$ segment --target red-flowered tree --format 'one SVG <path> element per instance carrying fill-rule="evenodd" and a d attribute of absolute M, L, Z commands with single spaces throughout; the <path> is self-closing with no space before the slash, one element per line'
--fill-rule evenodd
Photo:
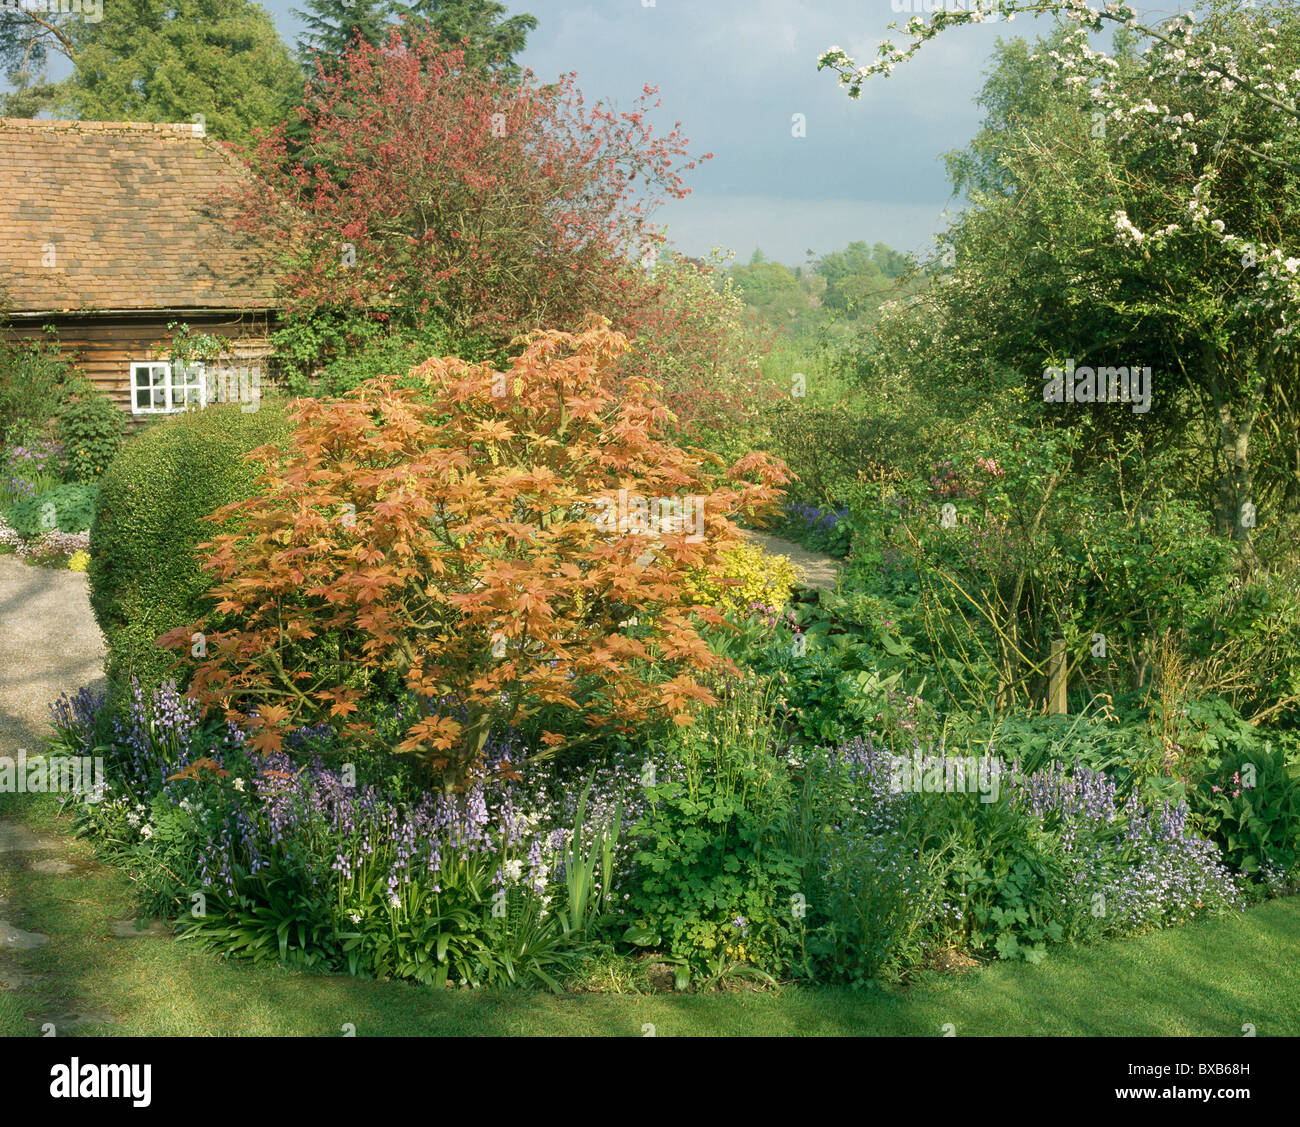
<path fill-rule="evenodd" d="M 307 141 L 301 148 L 288 142 L 282 128 L 263 135 L 247 159 L 255 177 L 239 194 L 241 229 L 274 237 L 284 248 L 280 279 L 291 310 L 302 312 L 324 308 L 380 311 L 414 325 L 433 314 L 459 333 L 479 333 L 503 345 L 518 333 L 542 326 L 575 329 L 589 312 L 607 313 L 618 324 L 628 302 L 643 300 L 644 275 L 634 264 L 661 239 L 648 220 L 656 203 L 688 194 L 681 174 L 694 167 L 678 126 L 660 137 L 648 120 L 657 92 L 648 86 L 633 109 L 623 112 L 585 102 L 571 74 L 548 86 L 526 73 L 519 81 L 466 64 L 463 50 L 395 31 L 382 48 L 359 40 L 331 72 L 318 71 L 306 106 Z"/>
<path fill-rule="evenodd" d="M 696 622 L 722 622 L 716 611 L 692 605 L 687 579 L 695 568 L 717 569 L 740 535 L 730 516 L 755 513 L 776 501 L 788 475 L 783 464 L 752 453 L 725 470 L 714 455 L 680 449 L 664 437 L 671 415 L 642 381 L 618 377 L 626 340 L 601 320 L 577 335 L 551 331 L 534 334 L 506 373 L 453 358 L 429 360 L 417 370 L 428 392 L 372 380 L 339 401 L 299 400 L 294 441 L 274 459 L 257 497 L 228 506 L 209 519 L 233 522 L 233 531 L 216 538 L 207 566 L 217 577 L 213 617 L 169 632 L 159 643 L 201 657 L 190 691 L 253 732 L 253 747 L 276 749 L 293 726 L 331 722 L 363 741 L 375 738 L 374 715 L 397 684 L 431 705 L 404 725 L 398 748 L 423 758 L 452 789 L 473 775 L 489 733 L 555 707 L 572 710 L 595 732 L 664 716 L 689 724 L 693 706 L 714 699 L 695 675 L 724 664 L 697 633 Z M 586 736 L 547 731 L 542 742 L 555 748 Z"/>

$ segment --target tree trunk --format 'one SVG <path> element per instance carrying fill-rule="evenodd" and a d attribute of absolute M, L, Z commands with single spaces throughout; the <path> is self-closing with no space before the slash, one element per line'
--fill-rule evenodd
<path fill-rule="evenodd" d="M 1244 420 L 1227 405 L 1220 405 L 1218 410 L 1219 422 L 1219 440 L 1224 466 L 1219 482 L 1216 521 L 1220 535 L 1229 536 L 1235 541 L 1247 542 L 1256 520 L 1252 505 L 1252 478 L 1249 460 L 1249 440 L 1254 420 Z"/>
<path fill-rule="evenodd" d="M 1250 465 L 1249 446 L 1251 433 L 1258 417 L 1260 400 L 1258 389 L 1266 377 L 1262 371 L 1244 402 L 1234 404 L 1226 393 L 1221 373 L 1221 358 L 1209 342 L 1202 345 L 1202 361 L 1214 404 L 1218 426 L 1218 441 L 1221 463 L 1215 511 L 1216 525 L 1219 535 L 1247 546 L 1256 521 L 1253 503 L 1253 478 Z M 1260 356 L 1261 369 L 1271 363 L 1271 353 Z"/>

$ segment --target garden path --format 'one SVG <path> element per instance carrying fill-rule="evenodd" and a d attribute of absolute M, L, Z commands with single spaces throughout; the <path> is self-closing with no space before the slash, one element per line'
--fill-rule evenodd
<path fill-rule="evenodd" d="M 0 756 L 14 756 L 22 748 L 32 755 L 44 751 L 50 704 L 64 692 L 71 694 L 86 685 L 102 688 L 105 646 L 90 605 L 87 575 L 62 569 L 29 566 L 10 556 L 0 556 Z M 60 1031 L 79 1025 L 114 1023 L 115 1016 L 88 1004 L 69 1010 L 62 1000 L 51 1008 L 41 1000 L 47 973 L 35 970 L 23 954 L 50 946 L 53 936 L 21 926 L 37 907 L 13 889 L 27 887 L 13 878 L 24 869 L 48 879 L 86 873 L 101 866 L 85 857 L 74 857 L 66 837 L 34 829 L 13 817 L 0 817 L 0 869 L 6 870 L 0 891 L 0 992 L 17 992 L 33 1000 L 28 1019 L 40 1028 L 51 1023 Z M 112 939 L 158 934 L 155 926 L 140 931 L 132 919 L 112 923 Z"/>
<path fill-rule="evenodd" d="M 811 551 L 796 543 L 765 533 L 749 530 L 744 530 L 747 537 L 758 542 L 763 549 L 771 554 L 787 556 L 804 571 L 806 586 L 835 590 L 837 586 L 842 565 L 840 561 L 826 554 Z"/>
<path fill-rule="evenodd" d="M 105 645 L 90 606 L 87 576 L 83 573 L 28 565 L 11 556 L 0 556 L 0 755 L 14 755 L 20 747 L 34 754 L 43 749 L 49 718 L 49 705 L 65 691 L 71 694 L 86 684 L 102 688 Z"/>

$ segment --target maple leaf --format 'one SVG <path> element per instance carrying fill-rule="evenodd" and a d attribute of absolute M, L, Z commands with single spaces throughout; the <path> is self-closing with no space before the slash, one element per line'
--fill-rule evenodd
<path fill-rule="evenodd" d="M 254 719 L 257 723 L 267 726 L 277 726 L 289 718 L 291 712 L 286 706 L 278 704 L 264 704 L 259 709 L 258 715 Z"/>
<path fill-rule="evenodd" d="M 229 777 L 230 772 L 220 767 L 215 758 L 208 756 L 195 760 L 170 777 L 169 781 L 180 779 L 189 779 L 198 780 L 203 772 L 207 771 L 218 777 Z"/>
<path fill-rule="evenodd" d="M 248 741 L 248 746 L 254 750 L 263 754 L 271 754 L 279 751 L 282 746 L 282 733 L 277 730 L 268 728 L 261 728 Z"/>
<path fill-rule="evenodd" d="M 353 689 L 338 689 L 328 693 L 320 694 L 334 701 L 330 710 L 330 715 L 346 718 L 350 713 L 358 711 L 359 707 L 356 701 L 360 695 L 358 691 Z"/>

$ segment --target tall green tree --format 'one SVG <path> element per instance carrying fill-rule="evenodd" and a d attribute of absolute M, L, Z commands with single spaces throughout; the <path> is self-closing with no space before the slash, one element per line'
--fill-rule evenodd
<path fill-rule="evenodd" d="M 824 303 L 828 309 L 843 312 L 856 312 L 872 304 L 878 296 L 888 292 L 893 287 L 873 258 L 873 252 L 864 241 L 853 241 L 843 251 L 826 254 L 817 262 L 817 272 L 826 279 L 827 287 Z"/>
<path fill-rule="evenodd" d="M 520 70 L 513 57 L 525 49 L 528 34 L 537 28 L 537 19 L 528 13 L 509 16 L 506 6 L 491 0 L 414 0 L 408 4 L 398 0 L 308 0 L 307 11 L 296 11 L 307 25 L 307 32 L 298 39 L 299 56 L 310 75 L 314 73 L 317 59 L 327 74 L 335 70 L 347 49 L 358 40 L 377 48 L 387 41 L 393 25 L 404 24 L 403 38 L 409 43 L 413 36 L 431 34 L 447 46 L 465 45 L 465 64 L 471 68 L 499 70 L 513 78 Z"/>
<path fill-rule="evenodd" d="M 31 80 L 5 99 L 5 112 L 50 110 L 85 120 L 190 121 L 200 114 L 210 135 L 226 141 L 248 141 L 254 127 L 269 127 L 281 121 L 303 90 L 300 74 L 267 13 L 251 0 L 115 0 L 101 21 L 17 11 L 0 22 L 0 59 L 8 65 L 26 56 Z M 43 67 L 55 52 L 73 62 L 73 75 L 55 84 L 36 80 L 33 68 Z"/>
<path fill-rule="evenodd" d="M 500 70 L 508 76 L 517 76 L 520 68 L 513 58 L 525 49 L 528 35 L 538 27 L 537 17 L 524 13 L 510 16 L 505 5 L 491 0 L 414 0 L 410 4 L 395 0 L 394 11 L 412 27 L 421 27 L 436 34 L 440 41 L 454 46 L 466 41 L 465 56 L 467 66 Z"/>
<path fill-rule="evenodd" d="M 49 63 L 55 55 L 73 60 L 74 49 L 70 34 L 73 24 L 81 19 L 80 14 L 37 12 L 15 8 L 5 10 L 0 18 L 0 68 L 12 89 L 0 95 L 0 116 L 33 117 L 55 105 L 55 87 L 48 79 Z"/>
<path fill-rule="evenodd" d="M 318 58 L 325 71 L 331 71 L 354 42 L 361 41 L 377 47 L 388 38 L 388 29 L 394 21 L 392 0 L 308 0 L 306 11 L 294 9 L 294 13 L 305 23 L 307 31 L 297 39 L 298 56 L 309 77 L 315 73 L 315 63 Z"/>
<path fill-rule="evenodd" d="M 873 245 L 871 256 L 872 262 L 884 277 L 892 279 L 902 276 L 910 269 L 910 264 L 906 255 L 891 248 L 882 242 L 878 242 Z"/>

